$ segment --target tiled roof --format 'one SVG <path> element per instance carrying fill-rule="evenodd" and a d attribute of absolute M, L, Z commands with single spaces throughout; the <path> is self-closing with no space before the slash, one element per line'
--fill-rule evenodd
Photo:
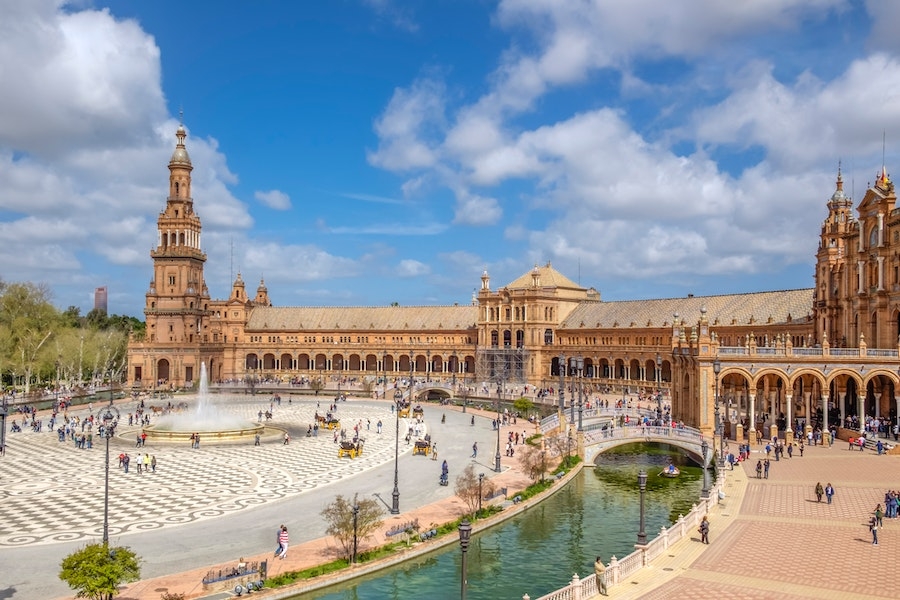
<path fill-rule="evenodd" d="M 689 326 L 700 320 L 702 306 L 706 308 L 706 316 L 711 326 L 750 325 L 752 319 L 754 323 L 765 324 L 781 324 L 805 320 L 812 311 L 814 288 L 804 289 L 725 295 L 646 300 L 618 301 L 580 304 L 561 324 L 561 329 L 627 327 L 637 328 L 671 326 L 676 312 Z"/>
<path fill-rule="evenodd" d="M 534 266 L 540 275 L 540 287 L 549 287 L 566 288 L 580 290 L 586 289 L 575 283 L 553 268 L 549 262 L 544 266 Z M 512 282 L 503 287 L 511 289 L 526 289 L 532 287 L 532 275 L 534 268 L 519 277 Z"/>
<path fill-rule="evenodd" d="M 253 308 L 247 327 L 247 331 L 328 331 L 343 330 L 360 332 L 368 330 L 378 331 L 393 330 L 427 330 L 431 331 L 468 329 L 476 326 L 477 308 L 470 305 L 457 306 L 431 306 L 409 307 L 399 306 L 377 307 L 259 307 Z"/>

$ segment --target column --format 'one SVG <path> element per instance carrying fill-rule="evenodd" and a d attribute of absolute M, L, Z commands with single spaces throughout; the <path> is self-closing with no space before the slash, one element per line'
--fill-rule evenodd
<path fill-rule="evenodd" d="M 811 396 L 812 392 L 804 392 L 805 413 L 806 417 L 805 426 L 803 432 L 804 436 L 812 429 Z"/>
<path fill-rule="evenodd" d="M 828 394 L 824 392 L 821 396 L 821 404 L 823 415 L 822 430 L 822 434 L 823 444 L 827 443 L 830 436 L 828 422 Z"/>
<path fill-rule="evenodd" d="M 863 286 L 864 276 L 863 278 L 864 270 L 864 261 L 858 261 L 857 279 L 858 283 L 858 294 L 863 294 Z M 859 229 L 862 231 L 862 228 Z"/>
<path fill-rule="evenodd" d="M 865 425 L 864 402 L 864 396 L 857 394 L 857 410 L 859 433 L 861 434 L 865 434 Z"/>
<path fill-rule="evenodd" d="M 878 286 L 878 290 L 884 290 L 884 257 L 880 256 L 877 257 L 878 275 L 878 280 L 877 278 Z"/>
<path fill-rule="evenodd" d="M 749 424 L 749 436 L 750 444 L 756 444 L 756 424 L 755 401 L 755 393 L 751 392 L 750 391 L 748 400 Z"/>
<path fill-rule="evenodd" d="M 786 419 L 787 417 L 785 436 L 785 443 L 789 444 L 793 443 L 793 426 L 792 428 L 793 418 L 792 393 L 786 393 L 785 399 L 787 406 Z"/>

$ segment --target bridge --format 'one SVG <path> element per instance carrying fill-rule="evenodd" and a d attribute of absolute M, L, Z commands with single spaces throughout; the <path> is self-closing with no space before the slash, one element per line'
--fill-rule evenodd
<path fill-rule="evenodd" d="M 641 414 L 633 410 L 627 410 L 631 423 L 623 426 L 615 425 L 626 412 L 619 409 L 607 411 L 593 409 L 582 411 L 582 426 L 584 434 L 584 459 L 586 464 L 593 464 L 601 453 L 614 447 L 641 442 L 666 444 L 677 447 L 687 453 L 696 463 L 709 465 L 715 450 L 714 440 L 697 429 L 689 427 L 655 426 L 645 426 L 640 424 Z M 559 428 L 560 424 L 558 415 L 554 413 L 541 421 L 541 432 L 546 435 Z M 705 439 L 708 445 L 705 458 L 702 445 Z"/>

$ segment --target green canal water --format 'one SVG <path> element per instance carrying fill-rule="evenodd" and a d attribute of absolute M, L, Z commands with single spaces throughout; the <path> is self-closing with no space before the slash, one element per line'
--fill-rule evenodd
<path fill-rule="evenodd" d="M 612 555 L 622 558 L 633 551 L 639 526 L 639 495 L 637 476 L 642 467 L 648 471 L 647 491 L 645 495 L 646 529 L 648 539 L 654 538 L 662 526 L 668 526 L 697 503 L 702 487 L 702 470 L 682 456 L 677 449 L 653 444 L 636 444 L 603 453 L 596 468 L 586 468 L 561 491 L 520 515 L 484 532 L 473 535 L 468 552 L 468 578 L 467 599 L 472 600 L 519 600 L 527 593 L 534 599 L 566 585 L 575 572 L 582 577 L 593 573 L 593 563 L 599 554 L 607 563 Z M 459 597 L 461 561 L 459 544 L 453 545 L 395 567 L 330 588 L 296 597 L 315 600 L 450 599 Z M 672 479 L 656 475 L 671 461 L 680 467 L 682 476 Z"/>

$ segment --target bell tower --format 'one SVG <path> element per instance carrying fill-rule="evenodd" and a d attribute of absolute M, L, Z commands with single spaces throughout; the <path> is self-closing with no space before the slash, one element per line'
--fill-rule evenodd
<path fill-rule="evenodd" d="M 157 247 L 150 252 L 154 267 L 154 273 L 146 297 L 145 312 L 149 342 L 187 346 L 201 343 L 208 328 L 209 308 L 209 293 L 204 281 L 203 268 L 207 257 L 201 250 L 201 222 L 194 210 L 191 192 L 191 161 L 185 146 L 186 131 L 182 123 L 176 131 L 177 143 L 169 163 L 169 191 L 165 209 L 159 215 L 157 223 L 158 233 Z"/>

